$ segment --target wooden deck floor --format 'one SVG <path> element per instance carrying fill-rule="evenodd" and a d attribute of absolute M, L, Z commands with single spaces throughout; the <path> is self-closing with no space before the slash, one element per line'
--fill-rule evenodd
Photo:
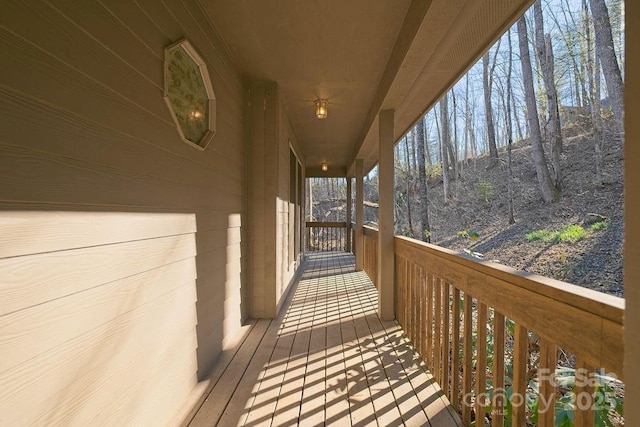
<path fill-rule="evenodd" d="M 396 322 L 382 322 L 377 315 L 377 292 L 364 272 L 354 272 L 354 261 L 352 255 L 341 253 L 314 253 L 309 255 L 306 269 L 290 300 L 289 307 L 277 320 L 257 320 L 237 352 L 223 355 L 212 378 L 213 389 L 191 422 L 190 426 L 319 426 L 323 425 L 342 426 L 441 426 L 462 425 L 429 373 L 424 370 Z"/>

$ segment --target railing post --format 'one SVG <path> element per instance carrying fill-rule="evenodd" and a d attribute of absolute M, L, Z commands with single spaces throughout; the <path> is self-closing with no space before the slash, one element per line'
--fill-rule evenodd
<path fill-rule="evenodd" d="M 378 270 L 378 308 L 380 319 L 388 321 L 394 319 L 394 214 L 393 210 L 394 202 L 394 110 L 384 110 L 379 113 L 379 197 Z"/>
<path fill-rule="evenodd" d="M 624 226 L 624 293 L 626 304 L 624 323 L 625 339 L 625 364 L 624 369 L 626 402 L 640 402 L 640 371 L 638 367 L 638 358 L 640 354 L 640 340 L 637 333 L 640 328 L 640 287 L 636 286 L 640 279 L 640 220 L 640 199 L 636 196 L 640 187 L 640 171 L 637 167 L 640 156 L 640 145 L 636 143 L 624 143 L 624 152 L 625 197 L 624 206 L 625 213 Z M 640 43 L 626 43 L 627 51 L 625 69 L 625 141 L 637 141 L 640 136 L 640 122 L 637 118 L 640 111 L 640 55 Z M 625 2 L 626 40 L 637 40 L 640 35 L 640 27 L 637 23 L 640 16 L 640 2 Z M 625 407 L 625 424 L 630 425 L 640 425 L 640 405 L 631 404 Z"/>
<path fill-rule="evenodd" d="M 356 234 L 355 232 L 356 262 L 355 267 L 357 271 L 362 271 L 364 267 L 364 250 L 363 245 L 364 241 L 363 230 L 364 223 L 363 218 L 364 199 L 363 194 L 363 159 L 357 159 L 356 162 Z"/>
<path fill-rule="evenodd" d="M 351 252 L 351 234 L 350 232 L 351 228 L 352 214 L 351 210 L 352 204 L 352 182 L 351 178 L 347 177 L 346 180 L 346 220 L 345 241 L 346 239 L 345 248 L 345 252 Z"/>

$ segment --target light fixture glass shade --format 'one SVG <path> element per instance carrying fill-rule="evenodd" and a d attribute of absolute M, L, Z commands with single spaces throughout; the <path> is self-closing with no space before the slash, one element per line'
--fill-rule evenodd
<path fill-rule="evenodd" d="M 315 114 L 318 119 L 323 119 L 327 117 L 327 100 L 323 99 L 317 99 L 315 102 L 316 109 L 315 110 Z"/>
<path fill-rule="evenodd" d="M 328 171 L 328 164 L 325 162 L 324 161 L 321 165 L 321 170 L 324 172 Z"/>

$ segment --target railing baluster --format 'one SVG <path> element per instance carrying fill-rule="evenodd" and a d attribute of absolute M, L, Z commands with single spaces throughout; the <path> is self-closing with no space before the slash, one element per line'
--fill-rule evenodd
<path fill-rule="evenodd" d="M 473 299 L 470 294 L 465 292 L 464 297 L 463 355 L 462 408 L 462 420 L 465 425 L 471 424 L 471 401 L 472 389 L 473 367 Z"/>
<path fill-rule="evenodd" d="M 420 311 L 421 313 L 421 330 L 422 340 L 420 352 L 424 361 L 426 361 L 428 334 L 427 306 L 428 302 L 427 293 L 427 275 L 425 270 L 422 266 L 420 269 L 420 279 L 421 301 Z"/>
<path fill-rule="evenodd" d="M 481 427 L 485 426 L 486 401 L 485 403 L 486 391 L 487 342 L 487 306 L 479 301 L 478 302 L 477 333 L 477 343 L 476 392 L 476 426 Z"/>
<path fill-rule="evenodd" d="M 595 368 L 578 357 L 576 360 L 576 367 L 575 404 L 574 421 L 576 426 L 585 427 L 594 427 L 595 421 L 594 405 L 598 403 L 594 398 L 594 389 L 592 381 L 595 370 Z"/>
<path fill-rule="evenodd" d="M 412 316 L 412 333 L 413 337 L 412 341 L 416 349 L 419 341 L 418 333 L 419 329 L 419 326 L 417 318 L 417 310 L 414 309 L 418 303 L 419 298 L 417 293 L 418 287 L 417 288 L 416 271 L 416 266 L 414 262 L 409 262 L 410 270 L 411 283 L 412 293 L 412 303 L 410 311 Z"/>
<path fill-rule="evenodd" d="M 435 298 L 435 327 L 434 336 L 435 340 L 434 357 L 434 374 L 437 382 L 440 383 L 442 377 L 441 374 L 441 354 L 442 349 L 441 345 L 442 337 L 442 331 L 441 327 L 442 323 L 442 289 L 440 277 L 436 277 L 434 282 Z"/>
<path fill-rule="evenodd" d="M 427 332 L 427 353 L 426 362 L 429 369 L 433 372 L 435 372 L 433 358 L 433 343 L 434 339 L 433 335 L 434 323 L 434 277 L 431 272 L 427 272 L 427 323 L 428 327 Z"/>
<path fill-rule="evenodd" d="M 541 336 L 540 341 L 540 364 L 538 374 L 539 386 L 538 427 L 554 427 L 555 404 L 556 398 L 554 378 L 557 360 L 557 349 L 556 345 L 549 342 Z"/>
<path fill-rule="evenodd" d="M 403 324 L 408 326 L 409 319 L 410 303 L 409 296 L 410 298 L 408 275 L 408 261 L 405 259 L 403 259 L 402 269 L 403 281 L 403 290 L 404 292 L 403 297 L 404 303 Z"/>
<path fill-rule="evenodd" d="M 494 334 L 493 338 L 494 342 L 493 355 L 493 390 L 492 421 L 492 427 L 504 427 L 504 401 L 505 373 L 504 369 L 505 347 L 505 316 L 494 310 Z"/>
<path fill-rule="evenodd" d="M 452 335 L 452 352 L 451 379 L 452 383 L 449 398 L 452 405 L 456 411 L 459 411 L 459 396 L 460 356 L 460 290 L 454 287 L 453 290 L 453 296 Z"/>
<path fill-rule="evenodd" d="M 394 259 L 394 288 L 395 294 L 394 309 L 396 314 L 396 318 L 399 324 L 402 325 L 402 321 L 401 314 L 402 314 L 401 307 L 402 283 L 401 280 L 400 269 L 401 257 L 395 254 Z"/>
<path fill-rule="evenodd" d="M 528 348 L 528 333 L 527 329 L 517 322 L 515 325 L 514 338 L 513 377 L 513 389 L 512 396 L 514 396 L 513 403 L 513 413 L 512 418 L 514 426 L 525 426 L 526 410 L 525 399 L 528 380 L 527 376 Z"/>
<path fill-rule="evenodd" d="M 407 302 L 407 306 L 409 309 L 407 315 L 407 320 L 406 322 L 407 326 L 405 332 L 411 341 L 413 341 L 413 323 L 412 312 L 411 307 L 413 307 L 413 292 L 411 278 L 411 265 L 408 261 L 406 265 L 406 269 L 407 291 L 408 295 Z"/>
<path fill-rule="evenodd" d="M 443 337 L 442 354 L 442 380 L 441 387 L 444 393 L 447 397 L 449 394 L 449 381 L 450 359 L 450 355 L 449 351 L 450 345 L 450 306 L 451 302 L 450 293 L 450 287 L 449 283 L 442 279 L 443 295 L 443 326 L 442 333 Z"/>
<path fill-rule="evenodd" d="M 417 351 L 418 350 L 421 342 L 420 330 L 419 307 L 420 302 L 419 287 L 418 269 L 415 263 L 411 262 L 411 266 L 412 282 L 414 293 L 414 303 L 411 310 L 414 314 L 413 317 L 414 341 L 414 345 Z"/>

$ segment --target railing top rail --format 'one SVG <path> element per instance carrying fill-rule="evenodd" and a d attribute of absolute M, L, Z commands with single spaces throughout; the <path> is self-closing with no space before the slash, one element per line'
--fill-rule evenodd
<path fill-rule="evenodd" d="M 344 222 L 320 222 L 314 221 L 316 222 L 306 222 L 306 227 L 318 227 L 337 228 L 346 228 L 348 223 Z"/>
<path fill-rule="evenodd" d="M 363 226 L 364 230 L 364 235 L 367 237 L 373 237 L 377 236 L 378 231 L 376 228 L 368 226 Z"/>
<path fill-rule="evenodd" d="M 603 317 L 617 323 L 622 324 L 625 305 L 624 299 L 565 282 L 512 268 L 495 262 L 477 259 L 470 256 L 431 244 L 402 236 L 395 236 L 395 241 L 397 245 L 416 249 L 442 258 L 472 269 L 487 275 L 510 283 L 514 285 L 542 295 Z"/>

